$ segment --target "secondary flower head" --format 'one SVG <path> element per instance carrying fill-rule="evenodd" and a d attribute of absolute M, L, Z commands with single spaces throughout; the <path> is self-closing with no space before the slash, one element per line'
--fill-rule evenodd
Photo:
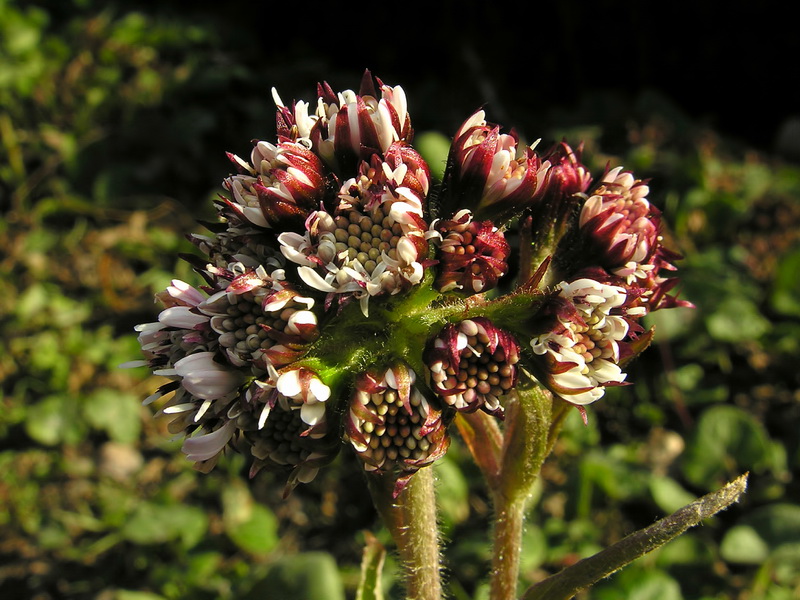
<path fill-rule="evenodd" d="M 433 388 L 445 403 L 460 411 L 470 412 L 481 409 L 490 414 L 501 415 L 504 411 L 499 399 L 515 387 L 518 377 L 517 364 L 520 358 L 518 343 L 510 334 L 495 327 L 487 318 L 476 318 L 448 325 L 435 337 L 429 346 L 425 356 Z"/>
<path fill-rule="evenodd" d="M 364 76 L 359 95 L 349 89 L 337 94 L 326 82 L 318 86 L 318 100 L 313 123 L 307 134 L 314 150 L 334 171 L 341 172 L 354 168 L 361 160 L 369 161 L 373 155 L 382 156 L 395 141 L 410 142 L 413 136 L 405 93 L 400 86 L 391 87 L 378 80 L 379 96 L 371 75 L 367 71 Z"/>
<path fill-rule="evenodd" d="M 449 445 L 449 439 L 441 411 L 432 406 L 415 385 L 416 374 L 402 364 L 383 371 L 372 371 L 364 373 L 357 377 L 346 420 L 345 434 L 364 465 L 365 470 L 385 472 L 395 470 L 407 476 L 443 455 Z"/>
<path fill-rule="evenodd" d="M 574 151 L 565 141 L 555 145 L 543 156 L 543 160 L 550 164 L 547 183 L 548 188 L 546 192 L 548 196 L 552 196 L 557 201 L 579 194 L 585 193 L 591 183 L 592 177 L 587 168 L 581 163 L 582 145 Z"/>
<path fill-rule="evenodd" d="M 422 281 L 423 267 L 421 263 L 427 252 L 426 223 L 423 217 L 424 188 L 419 178 L 409 175 L 409 168 L 398 154 L 394 163 L 376 161 L 372 167 L 363 162 L 358 176 L 344 182 L 340 190 L 337 208 L 331 213 L 324 210 L 315 211 L 306 219 L 305 234 L 283 233 L 278 237 L 283 254 L 291 261 L 300 265 L 297 271 L 304 283 L 314 289 L 338 297 L 340 303 L 352 298 L 359 300 L 363 311 L 367 314 L 369 297 L 399 294 Z"/>
<path fill-rule="evenodd" d="M 222 217 L 237 223 L 245 223 L 257 227 L 282 229 L 299 227 L 311 210 L 315 209 L 324 198 L 327 189 L 325 172 L 320 158 L 301 142 L 285 141 L 275 144 L 264 141 L 257 141 L 251 153 L 251 164 L 232 154 L 227 155 L 241 172 L 226 179 L 224 184 L 231 198 L 222 198 L 219 207 Z"/>
<path fill-rule="evenodd" d="M 596 401 L 605 394 L 605 386 L 622 384 L 626 376 L 619 367 L 620 355 L 620 344 L 625 338 L 629 330 L 628 322 L 617 310 L 625 304 L 626 294 L 624 288 L 603 284 L 590 279 L 581 279 L 571 282 L 562 282 L 546 313 L 550 313 L 550 318 L 545 320 L 550 329 L 531 339 L 532 351 L 542 358 L 536 366 L 536 376 L 555 393 L 573 404 L 583 405 Z"/>
<path fill-rule="evenodd" d="M 315 304 L 312 298 L 302 296 L 287 283 L 269 276 L 261 269 L 242 273 L 234 277 L 229 286 L 206 300 L 198 306 L 198 310 L 211 316 L 210 325 L 219 336 L 219 343 L 224 349 L 231 363 L 241 366 L 253 360 L 266 370 L 268 364 L 280 366 L 290 363 L 302 353 L 304 347 L 318 337 L 317 316 L 311 309 Z"/>
<path fill-rule="evenodd" d="M 491 221 L 475 222 L 469 210 L 463 209 L 452 217 L 436 224 L 436 230 L 441 234 L 441 242 L 438 246 L 437 257 L 439 264 L 435 286 L 443 292 L 458 290 L 469 295 L 488 291 L 496 287 L 498 280 L 508 272 L 508 262 L 510 247 L 503 234 Z"/>
<path fill-rule="evenodd" d="M 457 132 L 450 151 L 449 168 L 445 174 L 446 188 L 445 208 L 455 213 L 458 208 L 470 208 L 478 219 L 491 219 L 501 223 L 519 213 L 536 202 L 546 189 L 546 181 L 550 164 L 541 160 L 531 147 L 526 148 L 519 157 L 517 136 L 510 134 L 501 134 L 499 126 L 487 125 L 485 114 L 481 109 L 465 121 Z"/>
<path fill-rule="evenodd" d="M 324 410 L 303 411 L 306 406 L 323 406 L 321 398 L 326 398 L 325 388 L 313 374 L 294 371 L 288 377 L 272 375 L 268 380 L 254 382 L 248 391 L 247 402 L 237 416 L 237 425 L 245 431 L 245 438 L 250 447 L 250 452 L 254 460 L 250 470 L 251 478 L 262 469 L 282 472 L 288 475 L 285 494 L 289 492 L 299 483 L 307 483 L 314 479 L 320 467 L 335 459 L 340 445 L 324 417 Z M 306 396 L 304 400 L 301 382 L 305 377 L 307 385 Z M 296 397 L 288 396 L 279 390 L 296 391 Z M 312 387 L 317 387 L 316 394 L 312 393 Z M 314 399 L 309 403 L 309 393 Z M 294 385 L 297 389 L 286 390 Z"/>
<path fill-rule="evenodd" d="M 597 257 L 598 263 L 614 274 L 627 279 L 629 284 L 638 277 L 645 277 L 645 272 L 653 268 L 651 258 L 659 246 L 660 212 L 646 199 L 649 189 L 645 182 L 635 179 L 632 174 L 618 167 L 607 172 L 598 186 L 583 206 L 580 216 L 580 226 L 583 233 L 591 242 L 592 249 L 599 253 Z"/>

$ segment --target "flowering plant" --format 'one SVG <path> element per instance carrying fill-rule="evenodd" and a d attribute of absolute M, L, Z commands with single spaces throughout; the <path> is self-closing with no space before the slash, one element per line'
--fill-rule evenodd
<path fill-rule="evenodd" d="M 359 92 L 335 93 L 327 83 L 319 85 L 316 103 L 284 103 L 277 94 L 277 140 L 255 142 L 249 160 L 228 154 L 237 172 L 226 179 L 216 205 L 221 219 L 208 236 L 190 235 L 204 257 L 187 257 L 206 283 L 197 289 L 177 279 L 157 297 L 165 305 L 156 322 L 137 327 L 146 365 L 169 379 L 146 402 L 170 395 L 160 411 L 172 417 L 169 431 L 186 436 L 182 451 L 203 471 L 209 471 L 228 447 L 251 455 L 251 477 L 264 469 L 285 475 L 285 493 L 310 480 L 346 446 L 360 459 L 377 507 L 408 566 L 408 597 L 441 598 L 434 493 L 429 465 L 447 452 L 453 430 L 457 430 L 486 478 L 496 513 L 491 591 L 493 600 L 515 598 L 523 512 L 530 490 L 568 412 L 601 400 L 607 387 L 627 385 L 625 366 L 649 345 L 654 333 L 641 324 L 648 312 L 691 304 L 674 296 L 676 254 L 663 246 L 660 213 L 648 200 L 648 184 L 618 166 L 594 179 L 581 162 L 581 151 L 561 142 L 541 154 L 489 122 L 481 109 L 467 119 L 454 136 L 442 181 L 434 181 L 427 163 L 412 145 L 413 133 L 404 90 L 380 82 L 366 72 Z M 524 598 L 566 597 L 649 549 L 638 546 L 613 559 L 601 559 L 602 569 L 576 566 L 529 589 Z"/>

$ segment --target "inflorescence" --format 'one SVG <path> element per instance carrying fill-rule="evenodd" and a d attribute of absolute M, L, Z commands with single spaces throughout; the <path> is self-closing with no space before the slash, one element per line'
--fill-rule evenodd
<path fill-rule="evenodd" d="M 226 446 L 251 454 L 251 475 L 265 468 L 287 473 L 288 489 L 308 481 L 348 443 L 369 472 L 392 473 L 401 481 L 447 452 L 449 425 L 456 413 L 480 410 L 503 419 L 505 401 L 523 379 L 543 386 L 565 401 L 581 407 L 602 397 L 607 386 L 625 384 L 624 365 L 647 345 L 650 334 L 639 323 L 651 310 L 690 305 L 670 294 L 678 279 L 668 276 L 678 256 L 662 246 L 660 212 L 647 200 L 648 185 L 621 168 L 608 169 L 595 183 L 580 159 L 580 152 L 561 142 L 542 155 L 486 120 L 483 110 L 471 115 L 454 136 L 442 182 L 433 181 L 426 161 L 412 146 L 413 133 L 404 90 L 384 84 L 366 72 L 359 92 L 335 93 L 328 84 L 319 84 L 317 102 L 284 104 L 277 94 L 277 140 L 255 142 L 249 161 L 228 154 L 237 172 L 224 181 L 225 194 L 215 203 L 221 220 L 209 236 L 188 236 L 204 255 L 191 260 L 206 283 L 196 288 L 177 279 L 156 297 L 165 305 L 156 322 L 137 326 L 146 366 L 169 379 L 145 403 L 169 396 L 160 412 L 172 416 L 169 431 L 187 436 L 182 449 L 200 470 L 211 470 Z"/>

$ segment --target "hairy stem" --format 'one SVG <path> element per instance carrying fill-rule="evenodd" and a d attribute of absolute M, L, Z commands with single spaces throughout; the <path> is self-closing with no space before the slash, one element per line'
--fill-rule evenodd
<path fill-rule="evenodd" d="M 533 485 L 539 475 L 543 462 L 552 446 L 550 442 L 553 419 L 553 399 L 549 393 L 528 381 L 519 387 L 514 397 L 510 397 L 507 403 L 503 451 L 500 469 L 492 492 L 495 515 L 493 547 L 493 560 L 490 587 L 490 600 L 513 600 L 516 596 L 523 527 L 526 506 Z"/>
<path fill-rule="evenodd" d="M 517 498 L 509 501 L 506 497 L 496 496 L 494 501 L 495 509 L 494 540 L 492 566 L 490 585 L 490 600 L 513 600 L 517 595 L 517 585 L 526 499 Z"/>
<path fill-rule="evenodd" d="M 638 531 L 591 557 L 587 558 L 532 586 L 522 595 L 522 600 L 569 600 L 579 591 L 610 575 L 636 559 L 661 546 L 702 521 L 733 504 L 745 492 L 747 481 L 746 473 L 717 491 L 702 497 L 648 527 Z"/>
<path fill-rule="evenodd" d="M 428 467 L 421 469 L 413 475 L 401 493 L 394 499 L 392 495 L 395 483 L 394 478 L 385 475 L 370 478 L 370 487 L 376 506 L 392 536 L 396 544 L 406 572 L 406 600 L 441 600 L 442 592 L 440 574 L 439 542 L 433 470 Z"/>

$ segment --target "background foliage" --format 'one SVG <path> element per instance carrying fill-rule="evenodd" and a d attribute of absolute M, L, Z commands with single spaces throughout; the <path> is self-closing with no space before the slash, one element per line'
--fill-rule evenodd
<path fill-rule="evenodd" d="M 630 368 L 631 387 L 614 390 L 591 408 L 588 427 L 574 414 L 545 469 L 530 512 L 522 570 L 528 582 L 584 557 L 747 470 L 752 476 L 745 501 L 598 586 L 588 598 L 643 600 L 763 598 L 780 600 L 800 597 L 800 388 L 796 357 L 800 351 L 800 167 L 763 152 L 763 139 L 736 140 L 678 109 L 664 93 L 574 89 L 570 103 L 511 99 L 476 67 L 462 98 L 446 78 L 410 77 L 394 62 L 379 70 L 389 51 L 336 64 L 325 42 L 304 49 L 302 36 L 291 30 L 264 59 L 264 30 L 199 8 L 190 12 L 143 10 L 86 0 L 71 3 L 0 0 L 0 452 L 0 597 L 12 599 L 96 598 L 102 600 L 297 598 L 335 600 L 354 596 L 365 529 L 381 534 L 360 472 L 347 452 L 314 482 L 281 501 L 282 484 L 266 474 L 248 482 L 241 457 L 229 455 L 211 475 L 196 475 L 158 419 L 139 404 L 159 383 L 142 372 L 117 368 L 140 355 L 132 326 L 156 317 L 152 298 L 173 276 L 197 282 L 177 253 L 192 251 L 183 236 L 214 216 L 210 204 L 229 168 L 223 152 L 248 153 L 247 138 L 273 135 L 272 84 L 287 98 L 310 98 L 317 80 L 325 78 L 337 89 L 357 86 L 363 67 L 408 90 L 420 146 L 436 166 L 449 136 L 474 107 L 488 100 L 490 117 L 551 140 L 586 141 L 585 158 L 597 173 L 610 161 L 651 179 L 651 197 L 665 212 L 674 246 L 682 250 L 683 295 L 699 308 L 656 314 L 657 343 Z M 485 529 L 490 508 L 477 470 L 457 441 L 437 468 L 451 597 L 461 600 L 483 597 L 489 551 Z M 549 82 L 547 66 L 530 75 Z"/>

